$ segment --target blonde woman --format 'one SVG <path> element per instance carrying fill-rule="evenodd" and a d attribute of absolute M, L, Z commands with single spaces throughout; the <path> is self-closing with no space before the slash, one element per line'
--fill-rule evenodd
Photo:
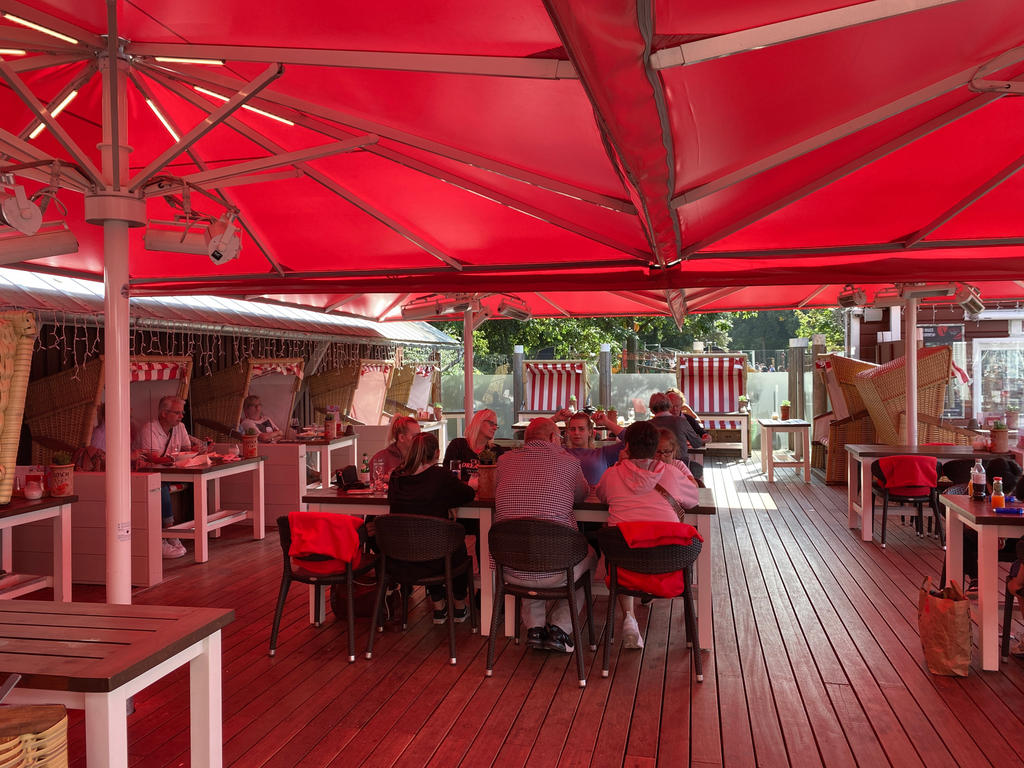
<path fill-rule="evenodd" d="M 447 446 L 443 462 L 445 468 L 450 469 L 453 460 L 462 463 L 479 464 L 479 454 L 485 449 L 490 449 L 497 456 L 504 452 L 502 448 L 493 444 L 493 438 L 499 426 L 495 412 L 489 409 L 484 409 L 474 415 L 465 432 L 465 437 L 452 440 Z"/>

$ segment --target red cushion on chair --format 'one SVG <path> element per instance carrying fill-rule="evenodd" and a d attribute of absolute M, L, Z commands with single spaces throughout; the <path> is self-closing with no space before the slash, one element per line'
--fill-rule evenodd
<path fill-rule="evenodd" d="M 935 487 L 937 482 L 937 463 L 935 457 L 919 456 L 892 456 L 879 458 L 879 466 L 885 477 L 885 487 L 894 493 L 897 489 L 924 488 L 919 493 L 907 493 L 904 495 L 923 495 L 928 493 L 930 489 Z"/>
<path fill-rule="evenodd" d="M 704 541 L 698 531 L 691 525 L 679 522 L 643 521 L 618 523 L 618 528 L 628 546 L 633 549 L 670 545 L 689 546 L 695 539 Z M 681 595 L 686 584 L 683 571 L 676 571 L 668 573 L 645 574 L 618 568 L 618 585 L 624 589 L 646 593 L 659 597 L 675 597 Z M 610 575 L 606 573 L 606 584 L 610 589 Z"/>
<path fill-rule="evenodd" d="M 292 540 L 289 550 L 293 566 L 308 571 L 324 574 L 338 571 L 359 554 L 359 537 L 358 530 L 363 524 L 362 518 L 354 516 L 329 512 L 310 512 L 292 512 L 289 517 Z M 307 559 L 310 555 L 318 555 L 330 558 L 313 560 Z"/>

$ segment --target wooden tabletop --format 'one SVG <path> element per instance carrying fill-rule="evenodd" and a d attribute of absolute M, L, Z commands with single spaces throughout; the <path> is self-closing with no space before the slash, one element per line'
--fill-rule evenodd
<path fill-rule="evenodd" d="M 969 446 L 946 446 L 940 445 L 928 446 L 924 445 L 912 446 L 904 446 L 877 444 L 846 444 L 845 449 L 856 458 L 876 458 L 897 455 L 919 455 L 940 458 L 1007 458 L 1011 456 L 1010 452 L 1000 453 L 975 449 Z"/>
<path fill-rule="evenodd" d="M 333 488 L 326 489 L 313 489 L 301 497 L 304 504 L 355 504 L 380 506 L 386 508 L 390 505 L 386 495 L 344 492 Z M 716 514 L 717 510 L 712 489 L 700 488 L 698 506 L 692 509 L 688 509 L 686 513 L 710 515 Z M 589 498 L 574 505 L 575 509 L 585 510 L 606 511 L 608 506 L 594 497 Z M 494 507 L 493 500 L 474 500 L 461 505 L 465 507 Z"/>
<path fill-rule="evenodd" d="M 1005 504 L 1004 507 L 1012 507 L 1022 510 L 1020 515 L 993 513 L 991 499 L 977 500 L 968 495 L 950 494 L 941 494 L 940 502 L 960 513 L 974 523 L 980 525 L 998 525 L 1019 526 L 1024 530 L 1024 503 L 1020 502 Z"/>
<path fill-rule="evenodd" d="M 255 456 L 257 457 L 243 458 L 236 461 L 213 463 L 207 466 L 195 467 L 181 467 L 173 464 L 169 465 L 153 465 L 140 468 L 139 472 L 152 472 L 201 475 L 207 473 L 227 467 L 240 466 L 255 464 L 266 460 L 266 456 Z"/>
<path fill-rule="evenodd" d="M 760 418 L 756 420 L 760 426 L 764 427 L 766 426 L 776 428 L 792 427 L 797 428 L 810 426 L 810 422 L 800 419 L 787 419 L 789 420 Z"/>
<path fill-rule="evenodd" d="M 0 518 L 13 516 L 29 512 L 47 509 L 66 504 L 70 504 L 79 500 L 77 495 L 60 497 L 48 496 L 35 500 L 29 500 L 22 497 L 12 498 L 8 504 L 0 505 Z"/>
<path fill-rule="evenodd" d="M 39 689 L 81 692 L 109 692 L 222 628 L 234 619 L 234 611 L 229 609 L 139 605 L 115 605 L 100 603 L 59 603 L 43 601 L 0 600 L 0 675 L 14 673 L 22 675 L 20 686 Z"/>

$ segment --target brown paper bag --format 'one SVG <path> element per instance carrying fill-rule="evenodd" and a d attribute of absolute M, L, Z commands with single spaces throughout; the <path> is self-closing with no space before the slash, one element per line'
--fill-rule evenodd
<path fill-rule="evenodd" d="M 945 589 L 942 598 L 931 593 L 931 578 L 926 578 L 920 590 L 918 612 L 919 629 L 927 667 L 934 674 L 961 676 L 968 676 L 972 649 L 970 606 L 958 584 L 951 582 L 951 586 Z"/>

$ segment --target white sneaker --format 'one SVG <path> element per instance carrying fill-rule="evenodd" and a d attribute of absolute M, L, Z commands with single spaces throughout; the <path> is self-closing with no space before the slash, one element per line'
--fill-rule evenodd
<path fill-rule="evenodd" d="M 623 621 L 621 635 L 624 648 L 633 649 L 641 649 L 645 646 L 636 620 L 632 613 L 626 613 L 625 617 Z"/>
<path fill-rule="evenodd" d="M 164 559 L 174 559 L 182 557 L 186 554 L 186 550 L 178 538 L 172 539 L 162 539 L 162 555 Z"/>

